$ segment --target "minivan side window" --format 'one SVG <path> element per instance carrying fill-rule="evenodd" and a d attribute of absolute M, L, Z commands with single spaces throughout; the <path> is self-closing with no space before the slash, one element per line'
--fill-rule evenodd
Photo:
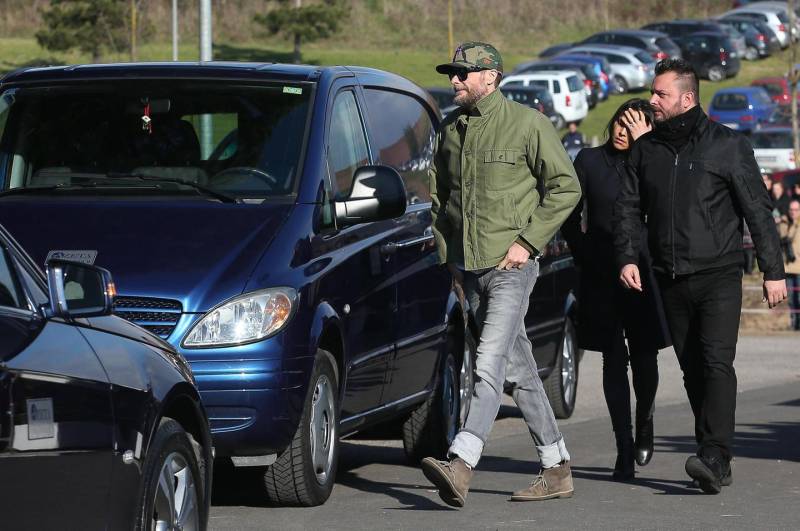
<path fill-rule="evenodd" d="M 354 173 L 358 167 L 368 164 L 369 159 L 366 141 L 353 91 L 344 91 L 337 96 L 333 106 L 328 141 L 327 157 L 329 170 L 336 189 L 336 200 L 345 199 L 351 190 Z"/>
<path fill-rule="evenodd" d="M 22 308 L 26 306 L 20 290 L 12 264 L 6 250 L 0 247 L 0 306 L 18 308 Z"/>
<path fill-rule="evenodd" d="M 395 168 L 402 177 L 406 188 L 409 204 L 431 202 L 427 171 L 432 161 L 435 132 L 429 113 L 420 102 L 408 95 L 379 89 L 366 88 L 364 92 L 367 106 L 371 137 L 379 154 L 380 163 Z"/>
<path fill-rule="evenodd" d="M 561 93 L 561 89 L 560 82 L 557 80 L 553 80 L 553 94 L 557 94 Z"/>

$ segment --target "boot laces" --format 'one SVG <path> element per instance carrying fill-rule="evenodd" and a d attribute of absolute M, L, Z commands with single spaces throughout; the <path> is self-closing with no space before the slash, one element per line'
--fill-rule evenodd
<path fill-rule="evenodd" d="M 541 484 L 545 491 L 546 489 L 547 491 L 548 487 L 546 479 L 543 473 L 541 471 L 534 479 L 531 483 L 531 487 L 534 488 Z"/>

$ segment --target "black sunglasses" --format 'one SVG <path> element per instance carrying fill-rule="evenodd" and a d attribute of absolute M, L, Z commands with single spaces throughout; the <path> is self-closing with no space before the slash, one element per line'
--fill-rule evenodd
<path fill-rule="evenodd" d="M 459 80 L 459 81 L 463 82 L 468 78 L 469 73 L 484 70 L 484 69 L 477 67 L 471 68 L 453 68 L 449 73 L 449 77 L 451 78 L 455 75 Z"/>

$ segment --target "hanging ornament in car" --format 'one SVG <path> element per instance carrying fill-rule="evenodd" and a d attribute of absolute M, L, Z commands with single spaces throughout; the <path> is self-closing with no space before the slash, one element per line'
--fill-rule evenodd
<path fill-rule="evenodd" d="M 151 110 L 149 102 L 146 102 L 144 106 L 143 115 L 141 118 L 142 124 L 142 129 L 148 132 L 148 134 L 152 134 L 152 120 L 150 116 Z"/>

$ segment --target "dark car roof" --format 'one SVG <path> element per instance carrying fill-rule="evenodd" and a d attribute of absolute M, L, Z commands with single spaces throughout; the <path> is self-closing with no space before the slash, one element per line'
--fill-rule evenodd
<path fill-rule="evenodd" d="M 635 36 L 648 38 L 653 37 L 659 38 L 660 37 L 668 37 L 668 35 L 662 32 L 650 30 L 638 29 L 616 29 L 612 30 L 598 32 L 601 34 L 619 34 Z"/>
<path fill-rule="evenodd" d="M 85 64 L 63 66 L 23 68 L 12 72 L 0 79 L 1 84 L 23 84 L 30 83 L 109 79 L 149 78 L 176 79 L 182 78 L 215 79 L 274 80 L 292 82 L 317 81 L 326 77 L 355 77 L 363 84 L 405 90 L 416 94 L 423 99 L 427 99 L 423 90 L 408 79 L 393 73 L 360 66 L 332 66 L 298 65 L 274 63 L 234 62 L 213 61 L 204 63 L 198 62 L 157 62 L 141 63 Z"/>

